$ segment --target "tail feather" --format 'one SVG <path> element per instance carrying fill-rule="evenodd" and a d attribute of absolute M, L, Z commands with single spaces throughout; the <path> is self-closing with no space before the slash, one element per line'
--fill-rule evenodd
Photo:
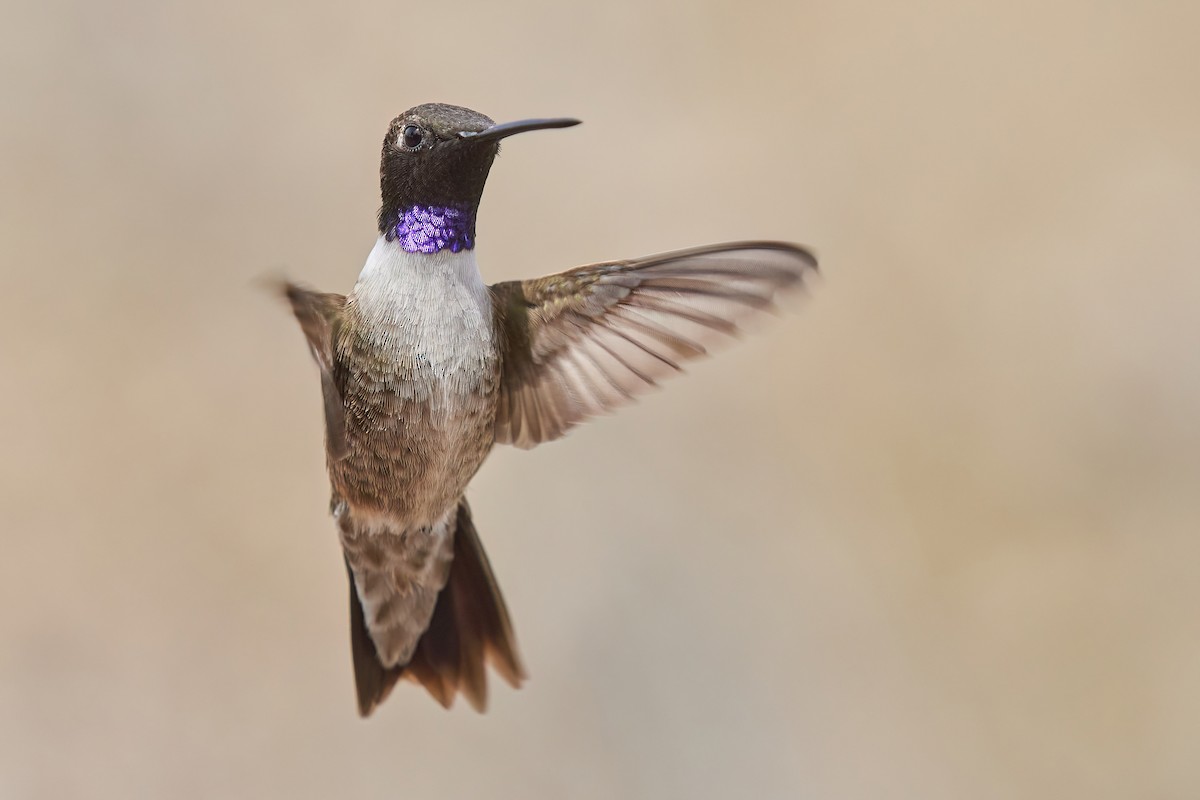
<path fill-rule="evenodd" d="M 366 626 L 364 614 L 351 576 L 351 613 L 352 647 L 360 715 L 367 716 L 384 700 L 401 677 L 406 677 L 424 686 L 442 706 L 449 708 L 460 691 L 477 711 L 485 711 L 487 700 L 485 664 L 489 663 L 515 689 L 526 679 L 506 607 L 475 529 L 465 497 L 459 503 L 454 540 L 454 556 L 446 586 L 439 595 L 429 628 L 422 634 L 409 664 L 388 668 L 382 664 Z"/>
<path fill-rule="evenodd" d="M 368 630 L 361 601 L 356 590 L 354 574 L 347 559 L 347 570 L 349 575 L 351 619 L 351 641 L 359 714 L 364 717 L 368 716 L 376 706 L 385 700 L 403 672 L 403 667 L 385 668 L 380 660 Z"/>

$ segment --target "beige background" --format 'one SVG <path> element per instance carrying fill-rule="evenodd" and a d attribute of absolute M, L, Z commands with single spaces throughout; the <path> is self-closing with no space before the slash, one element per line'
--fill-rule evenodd
<path fill-rule="evenodd" d="M 977 798 L 1184 798 L 1200 796 L 1200 422 L 1200 236 L 1200 13 L 1187 3 L 783 3 L 549 2 L 176 4 L 78 1 L 7 4 L 0 34 L 0 386 L 0 797 Z M 498 118 L 576 114 L 584 127 L 512 139 L 494 170 L 480 225 L 480 259 L 490 280 L 545 273 L 585 262 L 734 238 L 789 237 L 817 247 L 825 272 L 799 311 L 634 408 L 535 452 L 496 451 L 470 493 L 534 678 L 520 693 L 494 684 L 491 713 L 447 712 L 407 684 L 367 723 L 354 715 L 343 569 L 326 507 L 317 376 L 293 321 L 253 280 L 282 271 L 328 290 L 348 290 L 374 238 L 378 145 L 392 115 L 429 99 L 465 104 Z"/>

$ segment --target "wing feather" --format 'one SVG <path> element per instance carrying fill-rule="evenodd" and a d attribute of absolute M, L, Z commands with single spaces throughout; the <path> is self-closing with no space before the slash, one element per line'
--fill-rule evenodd
<path fill-rule="evenodd" d="M 777 293 L 801 286 L 804 276 L 817 268 L 816 258 L 805 247 L 779 242 L 751 242 L 709 246 L 625 261 L 590 265 L 534 280 L 496 284 L 492 291 L 503 341 L 507 342 L 495 430 L 496 441 L 526 448 L 558 438 L 583 419 L 611 412 L 654 387 L 665 377 L 682 370 L 682 363 L 707 355 L 709 348 L 740 335 L 742 322 L 772 311 Z"/>
<path fill-rule="evenodd" d="M 327 448 L 334 459 L 340 459 L 347 454 L 343 397 L 334 376 L 335 363 L 334 340 L 338 323 L 347 298 L 340 294 L 316 292 L 289 282 L 284 281 L 279 287 L 288 301 L 309 345 L 311 353 L 319 368 L 325 415 Z"/>

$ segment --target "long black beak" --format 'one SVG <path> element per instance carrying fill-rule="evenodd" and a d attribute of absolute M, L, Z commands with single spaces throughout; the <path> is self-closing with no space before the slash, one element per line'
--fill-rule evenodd
<path fill-rule="evenodd" d="M 530 119 L 493 125 L 480 132 L 470 131 L 464 131 L 457 134 L 460 138 L 474 142 L 497 141 L 512 135 L 534 130 L 571 127 L 580 124 L 580 120 L 568 118 L 554 118 L 550 119 Z"/>

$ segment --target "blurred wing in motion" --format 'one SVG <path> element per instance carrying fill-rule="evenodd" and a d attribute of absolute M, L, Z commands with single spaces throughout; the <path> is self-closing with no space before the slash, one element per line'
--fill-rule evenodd
<path fill-rule="evenodd" d="M 347 451 L 343 400 L 334 378 L 334 339 L 337 325 L 346 302 L 345 295 L 315 292 L 286 281 L 280 287 L 289 302 L 307 340 L 314 359 L 319 366 L 326 422 L 327 448 L 331 457 L 336 460 L 344 457 Z"/>
<path fill-rule="evenodd" d="M 507 342 L 495 428 L 495 441 L 527 449 L 558 438 L 583 419 L 617 409 L 670 374 L 682 371 L 681 363 L 707 354 L 707 348 L 739 333 L 739 323 L 771 310 L 776 292 L 801 285 L 804 275 L 818 266 L 814 254 L 797 245 L 774 242 L 745 242 L 702 247 L 631 260 L 590 265 L 538 279 L 497 284 L 492 290 L 503 341 Z"/>

